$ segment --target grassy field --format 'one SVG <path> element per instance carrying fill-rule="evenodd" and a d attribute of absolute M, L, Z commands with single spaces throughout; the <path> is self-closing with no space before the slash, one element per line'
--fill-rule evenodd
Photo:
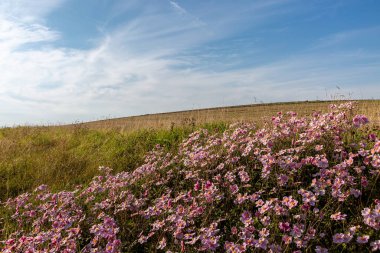
<path fill-rule="evenodd" d="M 226 107 L 203 109 L 175 112 L 155 114 L 146 115 L 111 119 L 84 123 L 82 124 L 92 129 L 110 129 L 117 130 L 122 132 L 127 131 L 132 131 L 138 129 L 169 129 L 174 126 L 179 126 L 192 124 L 198 126 L 206 123 L 225 122 L 229 122 L 227 123 L 242 121 L 261 123 L 277 113 L 279 111 L 287 112 L 288 111 L 296 111 L 300 116 L 308 115 L 314 111 L 326 112 L 328 109 L 328 105 L 340 101 L 306 101 L 302 102 L 293 102 L 281 103 L 259 104 Z M 380 124 L 380 100 L 362 100 L 358 102 L 358 113 L 365 114 L 370 118 L 372 122 Z"/>
<path fill-rule="evenodd" d="M 27 127 L 1 129 L 1 189 L 3 199 L 25 192 L 0 204 L 0 252 L 108 252 L 112 253 L 131 252 L 318 252 L 366 252 L 380 250 L 380 187 L 380 128 L 376 122 L 377 104 L 373 101 L 362 101 L 356 110 L 351 102 L 332 106 L 327 113 L 314 113 L 307 117 L 300 117 L 293 113 L 273 114 L 277 111 L 299 111 L 303 114 L 308 114 L 323 105 L 316 103 L 275 104 L 264 109 L 259 106 L 247 107 L 254 111 L 244 111 L 244 107 L 217 109 L 227 115 L 229 110 L 236 110 L 231 114 L 245 121 L 255 121 L 260 125 L 246 123 L 227 125 L 222 119 L 200 116 L 213 110 L 198 111 L 199 118 L 181 122 L 179 117 L 193 112 L 166 114 L 168 120 L 179 120 L 165 127 L 153 123 L 143 128 L 120 128 L 128 119 L 112 127 L 109 121 L 58 127 Z M 371 124 L 362 113 L 370 115 Z M 99 164 L 114 168 L 102 167 L 97 170 Z"/>
<path fill-rule="evenodd" d="M 0 201 L 32 189 L 41 184 L 49 184 L 53 190 L 70 189 L 75 185 L 88 182 L 97 172 L 98 165 L 111 166 L 115 172 L 128 171 L 133 169 L 143 162 L 144 155 L 157 144 L 161 144 L 168 150 L 177 148 L 178 144 L 189 134 L 198 128 L 206 128 L 214 132 L 224 132 L 229 122 L 244 121 L 255 122 L 261 124 L 277 112 L 295 111 L 302 115 L 307 115 L 314 111 L 327 111 L 327 105 L 332 102 L 296 102 L 292 103 L 286 103 L 251 105 L 178 112 L 149 115 L 106 120 L 65 126 L 0 128 Z M 380 101 L 359 101 L 358 108 L 358 113 L 367 115 L 372 122 L 380 122 Z"/>

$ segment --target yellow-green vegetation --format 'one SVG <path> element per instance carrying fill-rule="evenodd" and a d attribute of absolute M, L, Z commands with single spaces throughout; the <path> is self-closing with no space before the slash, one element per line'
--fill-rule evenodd
<path fill-rule="evenodd" d="M 365 252 L 380 250 L 380 188 L 380 131 L 376 125 L 370 125 L 367 117 L 357 112 L 352 102 L 329 106 L 328 113 L 313 113 L 307 117 L 298 116 L 296 112 L 278 113 L 262 126 L 248 123 L 233 124 L 227 127 L 223 123 L 205 125 L 210 131 L 203 129 L 186 134 L 199 126 L 192 124 L 170 129 L 142 130 L 128 132 L 96 130 L 81 127 L 41 128 L 47 132 L 20 134 L 26 156 L 31 152 L 49 153 L 57 142 L 65 144 L 52 155 L 49 162 L 55 164 L 54 154 L 62 166 L 57 166 L 45 176 L 56 189 L 43 185 L 0 204 L 0 252 L 107 252 L 111 253 L 128 252 L 270 252 Z M 94 177 L 89 180 L 94 168 L 108 160 L 117 171 L 102 166 Z M 31 166 L 27 169 L 30 177 L 45 172 L 39 167 Z M 77 186 L 73 191 L 69 188 L 75 182 L 89 181 Z M 140 156 L 153 145 L 142 163 Z M 20 180 L 15 185 L 24 183 Z M 67 182 L 59 181 L 60 177 Z"/>
<path fill-rule="evenodd" d="M 329 104 L 336 103 L 340 101 L 307 101 L 303 102 L 296 102 L 278 103 L 260 104 L 213 108 L 194 110 L 167 113 L 151 114 L 139 116 L 101 120 L 83 124 L 92 129 L 117 129 L 120 131 L 133 131 L 137 129 L 169 129 L 174 126 L 179 126 L 191 124 L 197 125 L 214 122 L 225 122 L 232 123 L 240 121 L 251 122 L 253 121 L 259 124 L 275 115 L 279 111 L 285 112 L 290 111 L 296 111 L 298 115 L 305 116 L 314 111 L 327 112 Z M 380 124 L 380 100 L 362 100 L 357 102 L 358 113 L 363 114 L 368 116 L 372 122 Z"/>
<path fill-rule="evenodd" d="M 111 167 L 116 172 L 132 170 L 142 163 L 145 154 L 157 144 L 161 144 L 167 149 L 174 149 L 189 134 L 196 129 L 205 128 L 217 132 L 221 132 L 225 130 L 229 123 L 239 121 L 249 121 L 261 124 L 279 111 L 296 111 L 301 115 L 307 115 L 314 111 L 326 111 L 330 102 L 302 102 L 267 104 L 240 106 L 148 115 L 116 119 L 64 126 L 0 128 L 0 201 L 33 189 L 40 184 L 48 184 L 52 190 L 70 189 L 76 185 L 88 182 L 97 174 L 97 168 L 102 165 Z M 379 122 L 379 115 L 380 101 L 358 101 L 358 113 L 367 115 L 372 122 Z"/>
<path fill-rule="evenodd" d="M 21 127 L 0 129 L 0 199 L 5 199 L 30 190 L 41 184 L 47 184 L 55 190 L 70 189 L 75 185 L 87 182 L 97 173 L 97 169 L 101 165 L 112 167 L 116 172 L 132 170 L 142 163 L 145 154 L 158 143 L 169 150 L 175 147 L 185 137 L 194 130 L 194 126 L 186 125 L 168 130 L 164 129 L 145 129 L 126 132 L 117 131 L 112 129 L 90 129 L 82 124 L 74 127 Z M 205 124 L 201 127 L 222 131 L 226 126 L 222 123 L 217 124 Z"/>

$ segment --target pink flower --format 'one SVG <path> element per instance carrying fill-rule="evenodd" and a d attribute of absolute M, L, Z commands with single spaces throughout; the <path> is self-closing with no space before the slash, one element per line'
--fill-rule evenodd
<path fill-rule="evenodd" d="M 376 141 L 377 138 L 375 134 L 373 133 L 372 133 L 368 135 L 369 140 L 374 141 Z"/>
<path fill-rule="evenodd" d="M 328 250 L 327 249 L 320 246 L 316 246 L 315 251 L 317 253 L 328 253 Z"/>
<path fill-rule="evenodd" d="M 163 237 L 159 242 L 159 246 L 158 244 L 157 249 L 164 249 L 166 246 L 167 242 L 165 237 Z"/>
<path fill-rule="evenodd" d="M 282 232 L 286 232 L 290 231 L 290 224 L 287 222 L 280 222 L 279 225 L 279 227 Z"/>
<path fill-rule="evenodd" d="M 239 191 L 239 187 L 235 184 L 232 185 L 228 188 L 230 188 L 230 192 L 233 194 L 235 194 Z"/>
<path fill-rule="evenodd" d="M 371 165 L 375 168 L 380 168 L 380 155 L 374 155 L 372 158 Z"/>
<path fill-rule="evenodd" d="M 370 244 L 371 248 L 372 246 L 372 251 L 375 251 L 380 250 L 380 240 L 377 240 L 372 242 Z"/>
<path fill-rule="evenodd" d="M 361 191 L 360 190 L 351 188 L 350 190 L 350 194 L 354 196 L 356 198 L 357 198 L 361 195 Z"/>
<path fill-rule="evenodd" d="M 324 146 L 322 145 L 316 145 L 315 148 L 316 151 L 321 151 L 322 150 Z"/>
<path fill-rule="evenodd" d="M 315 165 L 319 168 L 324 168 L 322 169 L 328 168 L 329 164 L 328 159 L 327 161 L 326 157 L 320 156 L 321 157 L 317 156 L 317 158 L 315 162 Z"/>
<path fill-rule="evenodd" d="M 352 238 L 352 234 L 348 233 L 349 234 L 338 233 L 333 236 L 333 242 L 337 244 L 346 243 L 348 243 Z"/>
<path fill-rule="evenodd" d="M 284 186 L 288 181 L 289 180 L 288 176 L 284 174 L 280 174 L 278 178 L 277 177 L 278 183 L 280 186 Z"/>
<path fill-rule="evenodd" d="M 252 217 L 250 212 L 246 211 L 244 211 L 242 215 L 240 220 L 242 221 L 245 226 L 249 226 L 250 225 L 252 221 Z"/>
<path fill-rule="evenodd" d="M 194 191 L 199 191 L 201 188 L 201 183 L 200 185 L 199 181 L 197 181 L 194 186 Z"/>
<path fill-rule="evenodd" d="M 249 181 L 250 179 L 250 178 L 247 172 L 243 170 L 238 173 L 240 178 L 243 183 L 245 183 Z"/>
<path fill-rule="evenodd" d="M 338 221 L 345 220 L 347 215 L 345 214 L 341 214 L 341 212 L 340 212 L 333 214 L 329 217 L 333 220 Z"/>
<path fill-rule="evenodd" d="M 363 187 L 367 187 L 368 185 L 368 181 L 367 177 L 363 176 L 361 178 L 361 183 Z"/>
<path fill-rule="evenodd" d="M 42 185 L 38 186 L 35 190 L 36 191 L 44 191 L 49 187 L 46 185 Z"/>
<path fill-rule="evenodd" d="M 340 244 L 345 242 L 345 234 L 341 233 L 337 233 L 339 234 L 335 234 L 333 237 L 333 242 L 337 244 Z"/>
<path fill-rule="evenodd" d="M 265 226 L 268 226 L 270 224 L 270 220 L 271 220 L 270 216 L 265 216 L 260 219 L 261 223 Z"/>
<path fill-rule="evenodd" d="M 372 209 L 368 208 L 364 208 L 361 213 L 362 214 L 364 223 L 369 226 L 375 229 L 376 230 L 380 230 L 380 204 L 378 204 Z"/>
<path fill-rule="evenodd" d="M 293 197 L 292 196 L 286 197 L 288 196 L 285 196 L 282 201 L 282 204 L 286 206 L 290 209 L 291 209 L 297 206 L 298 202 L 297 200 L 293 199 Z"/>
<path fill-rule="evenodd" d="M 256 242 L 258 243 L 254 246 L 257 248 L 260 248 L 265 250 L 266 249 L 267 249 L 268 240 L 266 238 L 262 237 Z"/>
<path fill-rule="evenodd" d="M 363 115 L 356 115 L 353 119 L 353 125 L 356 127 L 360 127 L 362 125 L 369 123 L 369 121 L 367 117 Z"/>
<path fill-rule="evenodd" d="M 291 230 L 291 235 L 296 238 L 300 238 L 302 235 L 304 231 L 303 226 L 304 228 L 304 226 L 300 224 L 301 225 L 293 225 L 292 232 Z"/>
<path fill-rule="evenodd" d="M 361 236 L 358 236 L 356 241 L 360 244 L 364 244 L 367 243 L 370 237 L 371 236 L 365 235 Z"/>
<path fill-rule="evenodd" d="M 268 229 L 266 228 L 262 228 L 259 232 L 260 237 L 268 237 L 270 233 Z"/>
<path fill-rule="evenodd" d="M 225 242 L 225 243 L 224 247 L 227 253 L 241 253 L 246 251 L 245 247 L 242 245 L 236 244 L 232 242 Z"/>
<path fill-rule="evenodd" d="M 285 244 L 286 245 L 290 244 L 292 241 L 292 237 L 287 235 L 284 235 L 282 238 L 282 240 Z"/>
<path fill-rule="evenodd" d="M 373 149 L 371 149 L 371 153 L 373 154 L 378 153 L 380 153 L 380 141 L 378 140 L 374 145 Z"/>

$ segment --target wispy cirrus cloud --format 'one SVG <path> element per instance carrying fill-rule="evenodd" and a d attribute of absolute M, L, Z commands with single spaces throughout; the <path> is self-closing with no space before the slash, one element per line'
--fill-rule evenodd
<path fill-rule="evenodd" d="M 50 29 L 44 25 L 43 17 L 62 3 L 62 1 L 36 1 L 16 0 L 12 1 L 8 0 L 0 1 L 0 52 L 4 54 L 16 49 L 21 46 L 32 43 L 45 42 L 49 42 L 59 38 L 59 32 Z"/>
<path fill-rule="evenodd" d="M 187 11 L 183 8 L 176 2 L 172 1 L 169 1 L 171 5 L 178 13 L 182 15 L 187 14 Z"/>
<path fill-rule="evenodd" d="M 380 26 L 373 26 L 357 29 L 353 29 L 331 34 L 325 37 L 321 38 L 316 41 L 312 47 L 312 49 L 321 49 L 335 46 L 345 44 L 343 43 L 355 42 L 354 46 L 361 46 L 362 42 L 368 41 L 377 43 L 380 42 L 379 36 L 380 34 Z"/>
<path fill-rule="evenodd" d="M 59 38 L 59 33 L 51 30 L 47 27 L 37 23 L 28 24 L 20 23 L 11 19 L 2 19 L 0 16 L 0 35 L 1 33 L 0 46 L 1 52 L 5 53 L 13 50 L 17 50 L 19 47 L 24 46 L 35 43 L 45 43 L 53 41 Z"/>
<path fill-rule="evenodd" d="M 4 105 L 0 109 L 0 124 L 72 122 L 78 120 L 92 120 L 107 116 L 122 116 L 215 106 L 252 103 L 256 99 L 268 102 L 325 98 L 326 89 L 330 90 L 338 84 L 344 89 L 358 97 L 369 97 L 380 89 L 377 85 L 380 54 L 352 50 L 333 53 L 325 49 L 333 46 L 327 42 L 316 51 L 312 47 L 291 56 L 284 54 L 276 56 L 263 54 L 267 48 L 265 35 L 259 30 L 245 37 L 241 35 L 253 27 L 260 27 L 270 22 L 271 18 L 290 14 L 295 15 L 302 10 L 289 5 L 293 1 L 259 1 L 233 6 L 228 1 L 215 5 L 211 0 L 197 6 L 187 6 L 181 2 L 169 1 L 161 5 L 137 1 L 126 4 L 122 1 L 117 1 L 105 20 L 100 35 L 90 38 L 94 42 L 91 47 L 83 48 L 56 46 L 55 42 L 68 35 L 50 26 L 48 16 L 66 2 L 40 1 L 36 3 L 19 1 L 12 7 L 12 1 L 0 5 L 0 29 L 0 99 Z M 112 25 L 117 19 L 129 13 L 133 13 L 132 17 Z M 237 43 L 222 43 L 227 39 L 236 37 Z M 358 85 L 364 83 L 370 90 L 358 89 Z M 353 33 L 350 38 L 355 38 L 364 34 Z M 269 61 L 260 58 L 269 57 L 274 58 Z M 25 9 L 15 10 L 15 5 Z M 246 16 L 253 13 L 254 17 Z M 334 45 L 341 43 L 337 40 Z"/>
<path fill-rule="evenodd" d="M 2 0 L 0 3 L 0 12 L 2 17 L 9 17 L 16 18 L 20 22 L 43 22 L 45 17 L 54 10 L 64 3 L 65 0 L 53 0 L 55 1 L 47 0 L 30 1 L 26 0 Z"/>

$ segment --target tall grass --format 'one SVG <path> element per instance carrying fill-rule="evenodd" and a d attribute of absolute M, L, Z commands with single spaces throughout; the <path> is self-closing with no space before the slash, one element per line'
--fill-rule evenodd
<path fill-rule="evenodd" d="M 281 103 L 259 104 L 235 106 L 216 108 L 200 109 L 168 113 L 150 114 L 146 115 L 111 119 L 82 123 L 92 129 L 116 129 L 119 131 L 133 131 L 143 129 L 169 129 L 173 126 L 181 126 L 190 123 L 198 126 L 206 123 L 225 122 L 232 123 L 240 121 L 249 122 L 253 122 L 260 124 L 279 111 L 296 111 L 299 115 L 304 116 L 310 115 L 314 111 L 327 112 L 328 105 L 335 102 L 331 101 L 307 101 L 303 102 L 293 102 Z M 373 122 L 380 123 L 380 113 L 378 109 L 380 106 L 380 100 L 362 100 L 358 102 L 358 113 L 367 115 Z"/>
<path fill-rule="evenodd" d="M 142 165 L 135 168 L 116 167 L 115 172 L 105 166 L 100 169 L 101 173 L 88 182 L 71 190 L 57 191 L 44 184 L 34 190 L 3 202 L 0 208 L 0 248 L 5 252 L 105 252 L 113 253 L 126 252 L 242 252 L 366 252 L 380 250 L 380 199 L 379 179 L 380 171 L 380 132 L 368 123 L 368 117 L 355 113 L 353 102 L 337 106 L 331 105 L 328 113 L 314 113 L 306 118 L 292 112 L 275 114 L 264 127 L 246 123 L 235 124 L 227 127 L 223 123 L 204 126 L 209 130 L 194 131 L 180 143 L 181 139 L 196 128 L 194 124 L 168 130 L 152 130 L 125 134 L 116 131 L 116 135 L 126 136 L 132 148 L 140 151 L 132 162 L 137 163 L 146 146 L 155 146 L 146 156 Z M 90 155 L 94 159 L 116 145 L 102 146 L 107 141 L 100 131 L 78 128 L 71 133 L 74 144 L 70 146 L 76 155 Z M 45 153 L 53 147 L 60 130 L 53 134 L 43 135 L 21 134 L 20 142 L 26 147 L 36 143 L 40 153 Z M 61 161 L 67 161 L 72 157 L 66 156 Z M 131 171 L 118 173 L 118 170 Z M 74 173 L 72 177 L 81 176 Z"/>
<path fill-rule="evenodd" d="M 313 102 L 299 102 L 251 105 L 208 109 L 130 117 L 63 126 L 55 126 L 0 128 L 0 201 L 27 191 L 41 184 L 47 184 L 54 190 L 70 189 L 75 185 L 88 182 L 96 173 L 99 165 L 112 167 L 115 172 L 129 171 L 141 164 L 145 154 L 157 144 L 161 145 L 169 151 L 176 148 L 181 141 L 191 132 L 200 128 L 205 128 L 215 132 L 223 132 L 229 123 L 238 121 L 251 122 L 261 125 L 278 111 L 296 111 L 301 115 L 308 115 L 314 111 L 326 111 L 329 101 L 317 101 Z M 380 101 L 375 100 L 358 101 L 358 112 L 367 115 L 372 122 L 380 123 Z"/>
<path fill-rule="evenodd" d="M 74 186 L 88 182 L 97 172 L 97 168 L 101 165 L 112 167 L 116 172 L 133 170 L 143 162 L 144 155 L 156 145 L 160 144 L 168 151 L 175 149 L 182 140 L 190 133 L 195 130 L 195 126 L 189 124 L 167 129 L 144 129 L 127 132 L 110 129 L 91 129 L 80 124 L 74 127 L 28 127 L 6 128 L 0 129 L 0 199 L 5 199 L 30 190 L 41 184 L 47 184 L 54 190 L 70 189 Z M 212 131 L 223 131 L 227 125 L 223 123 L 214 123 L 201 126 Z"/>

